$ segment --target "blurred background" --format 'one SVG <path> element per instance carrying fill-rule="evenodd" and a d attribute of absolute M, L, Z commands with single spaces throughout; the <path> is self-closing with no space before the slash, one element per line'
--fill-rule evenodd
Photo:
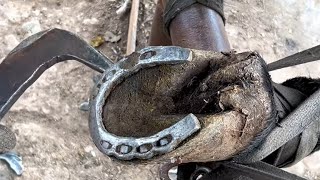
<path fill-rule="evenodd" d="M 95 147 L 90 138 L 87 124 L 88 114 L 79 110 L 79 105 L 88 99 L 94 73 L 88 68 L 76 62 L 71 61 L 53 66 L 31 87 L 27 91 L 6 116 L 4 122 L 17 133 L 18 144 L 15 150 L 23 157 L 25 169 L 23 176 L 15 179 L 33 180 L 74 179 L 154 179 L 153 174 L 159 172 L 151 165 L 123 165 L 101 154 Z M 97 48 L 109 57 L 115 61 L 121 59 L 125 53 L 129 13 L 122 16 L 117 15 L 116 11 L 122 4 L 124 0 L 79 0 L 75 1 L 61 0 L 0 0 L 0 61 L 20 42 L 27 37 L 42 30 L 55 27 L 65 29 L 77 34 L 89 42 L 98 37 L 104 37 L 105 41 L 101 42 Z M 225 0 L 226 27 L 232 47 L 237 51 L 258 51 L 268 63 L 303 50 L 320 44 L 320 0 Z M 137 44 L 139 48 L 147 46 L 156 0 L 141 0 L 140 6 Z M 320 62 L 283 69 L 271 73 L 274 81 L 281 82 L 289 78 L 299 76 L 320 77 Z M 286 170 L 310 179 L 320 179 L 320 153 L 316 153 Z"/>

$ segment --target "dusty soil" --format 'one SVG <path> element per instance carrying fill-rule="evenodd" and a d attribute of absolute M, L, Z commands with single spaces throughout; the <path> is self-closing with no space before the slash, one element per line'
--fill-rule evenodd
<path fill-rule="evenodd" d="M 92 82 L 92 77 L 95 73 L 85 66 L 73 61 L 69 61 L 52 67 L 31 87 L 27 90 L 23 96 L 12 108 L 2 122 L 14 130 L 18 139 L 18 144 L 15 149 L 23 158 L 25 170 L 24 174 L 14 179 L 38 180 L 47 179 L 154 179 L 154 175 L 158 171 L 152 166 L 138 165 L 123 165 L 101 154 L 95 147 L 90 138 L 87 125 L 88 113 L 79 110 L 79 104 L 88 99 Z M 225 0 L 225 10 L 227 21 L 226 27 L 232 47 L 238 51 L 258 50 L 268 63 L 304 49 L 320 44 L 320 34 L 316 32 L 320 29 L 318 21 L 320 17 L 320 0 L 308 0 L 304 1 L 294 0 L 279 1 L 275 0 Z M 128 16 L 120 18 L 115 12 L 120 6 L 122 1 L 112 0 L 80 0 L 76 1 L 60 0 L 31 0 L 27 1 L 15 0 L 0 0 L 0 60 L 22 40 L 32 34 L 45 29 L 56 27 L 72 31 L 88 41 L 98 35 L 103 35 L 108 31 L 121 36 L 121 41 L 114 43 L 105 43 L 98 49 L 115 61 L 120 59 L 125 51 Z M 150 28 L 155 2 L 150 0 L 141 0 L 140 9 L 138 39 L 138 48 L 146 47 Z M 280 82 L 288 78 L 303 75 L 315 77 L 320 77 L 320 63 L 311 63 L 307 65 L 284 69 L 272 73 L 273 80 Z M 309 179 L 320 179 L 320 153 L 306 159 L 288 170 Z"/>

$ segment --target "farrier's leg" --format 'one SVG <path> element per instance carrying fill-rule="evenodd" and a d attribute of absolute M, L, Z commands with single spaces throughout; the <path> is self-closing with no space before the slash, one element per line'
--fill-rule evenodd
<path fill-rule="evenodd" d="M 168 46 L 172 45 L 172 43 L 170 37 L 166 32 L 164 24 L 163 14 L 164 10 L 164 6 L 161 0 L 159 0 L 156 6 L 156 9 L 152 25 L 151 34 L 149 41 L 149 45 L 154 46 Z"/>
<path fill-rule="evenodd" d="M 211 9 L 202 5 L 198 4 L 194 4 L 182 12 L 173 19 L 170 25 L 170 33 L 173 44 L 185 47 L 197 49 L 217 51 L 230 51 L 230 46 L 226 34 L 222 17 L 218 13 Z"/>
<path fill-rule="evenodd" d="M 179 0 L 175 1 L 169 0 L 159 0 L 156 12 L 154 19 L 150 41 L 150 45 L 170 45 L 170 38 L 173 45 L 196 49 L 216 51 L 230 51 L 230 47 L 224 26 L 223 15 L 223 8 L 218 6 L 207 6 L 202 3 L 192 3 L 192 0 Z M 210 0 L 213 5 L 215 1 L 220 2 L 216 4 L 222 5 L 222 0 Z M 192 4 L 185 7 L 188 3 Z"/>

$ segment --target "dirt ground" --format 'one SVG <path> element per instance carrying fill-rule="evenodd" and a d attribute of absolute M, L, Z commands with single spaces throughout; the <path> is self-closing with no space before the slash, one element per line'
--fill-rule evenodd
<path fill-rule="evenodd" d="M 23 176 L 14 178 L 27 180 L 80 179 L 154 179 L 154 175 L 157 171 L 154 166 L 136 165 L 123 165 L 101 154 L 95 147 L 90 138 L 88 130 L 88 113 L 79 110 L 79 105 L 88 98 L 92 84 L 92 77 L 95 73 L 85 66 L 73 61 L 69 61 L 50 68 L 33 86 L 29 88 L 18 102 L 11 109 L 2 122 L 14 130 L 18 139 L 18 144 L 15 149 L 23 158 L 25 170 Z M 320 0 L 282 0 L 225 0 L 225 10 L 227 21 L 226 27 L 232 47 L 239 52 L 253 50 L 260 52 L 267 62 L 271 62 L 304 49 L 320 44 L 320 34 L 316 32 L 320 29 L 318 21 L 320 17 Z M 104 35 L 107 31 L 121 36 L 121 40 L 115 43 L 107 42 L 98 49 L 115 61 L 119 60 L 123 55 L 125 50 L 128 16 L 120 17 L 115 13 L 123 1 L 117 0 L 79 0 L 75 1 L 61 0 L 0 0 L 0 60 L 21 41 L 30 35 L 45 29 L 56 27 L 72 31 L 88 41 L 98 35 Z M 146 47 L 150 32 L 150 27 L 154 10 L 155 0 L 141 0 L 140 9 L 138 39 L 138 48 Z M 320 63 L 310 63 L 307 65 L 294 67 L 272 72 L 273 79 L 277 82 L 281 82 L 288 78 L 300 75 L 315 77 L 320 77 Z M 310 179 L 320 179 L 320 153 L 316 153 L 287 170 Z"/>

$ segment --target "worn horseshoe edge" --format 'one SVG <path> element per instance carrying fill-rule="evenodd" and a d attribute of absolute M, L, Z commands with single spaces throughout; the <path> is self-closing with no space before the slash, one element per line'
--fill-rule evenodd
<path fill-rule="evenodd" d="M 126 58 L 115 64 L 106 70 L 97 86 L 97 91 L 93 92 L 93 98 L 90 104 L 90 116 L 89 125 L 92 138 L 95 144 L 100 151 L 109 156 L 113 156 L 121 160 L 144 159 L 149 159 L 157 155 L 163 154 L 171 151 L 179 145 L 184 140 L 199 130 L 201 127 L 200 123 L 196 116 L 191 113 L 178 122 L 170 127 L 148 137 L 135 138 L 131 137 L 121 137 L 108 132 L 105 128 L 103 122 L 103 108 L 107 99 L 114 87 L 121 83 L 126 78 L 142 69 L 159 65 L 166 64 L 172 65 L 186 63 L 192 59 L 192 54 L 190 50 L 178 47 L 170 46 L 168 47 L 147 47 L 138 52 L 138 56 L 130 56 L 134 58 L 139 58 L 137 62 L 135 59 Z M 135 64 L 130 67 L 120 68 L 128 61 Z"/>

